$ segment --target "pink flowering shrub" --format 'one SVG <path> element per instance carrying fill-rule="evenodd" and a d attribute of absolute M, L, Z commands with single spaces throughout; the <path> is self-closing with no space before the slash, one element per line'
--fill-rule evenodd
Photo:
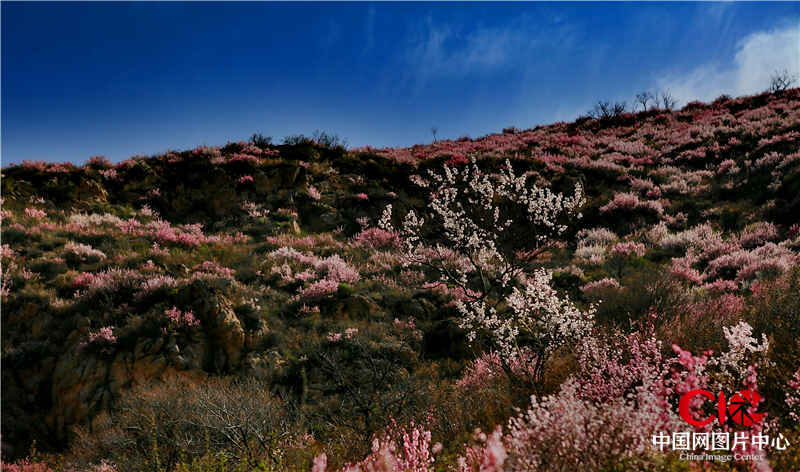
<path fill-rule="evenodd" d="M 0 461 L 0 470 L 11 472 L 56 472 L 44 462 L 33 461 L 29 458 L 24 458 L 13 463 L 9 463 Z"/>
<path fill-rule="evenodd" d="M 324 273 L 326 279 L 336 282 L 357 283 L 360 279 L 359 271 L 346 263 L 340 256 L 335 254 L 326 258 L 311 262 L 316 270 Z"/>
<path fill-rule="evenodd" d="M 433 472 L 434 455 L 431 443 L 431 432 L 416 424 L 412 421 L 407 428 L 399 428 L 393 420 L 382 436 L 374 438 L 372 445 L 372 453 L 357 463 L 345 465 L 341 472 Z M 322 459 L 318 459 L 321 464 Z"/>
<path fill-rule="evenodd" d="M 605 260 L 606 254 L 606 249 L 604 246 L 595 244 L 589 245 L 582 245 L 580 242 L 579 245 L 575 252 L 575 258 L 584 263 L 595 265 L 599 265 Z"/>
<path fill-rule="evenodd" d="M 89 245 L 71 242 L 68 242 L 64 247 L 66 252 L 77 257 L 81 261 L 95 261 L 105 259 L 106 255 L 101 251 L 93 248 Z"/>
<path fill-rule="evenodd" d="M 776 239 L 778 235 L 777 230 L 774 224 L 767 222 L 758 222 L 747 226 L 740 234 L 738 240 L 739 244 L 744 248 L 752 248 L 763 245 L 767 242 Z"/>
<path fill-rule="evenodd" d="M 461 379 L 458 380 L 457 386 L 462 389 L 484 388 L 490 386 L 497 377 L 505 375 L 504 367 L 500 357 L 497 352 L 482 354 L 469 365 L 466 370 Z M 510 372 L 515 378 L 524 382 L 534 382 L 536 373 L 535 370 L 536 364 L 535 359 L 531 353 L 524 352 L 520 355 L 510 360 L 509 367 Z"/>
<path fill-rule="evenodd" d="M 214 261 L 205 261 L 193 267 L 194 272 L 192 277 L 194 278 L 217 277 L 232 280 L 236 271 L 234 270 L 220 265 Z"/>
<path fill-rule="evenodd" d="M 116 338 L 113 334 L 113 327 L 103 327 L 99 331 L 90 333 L 89 336 L 89 343 L 103 343 L 112 344 L 116 343 Z"/>
<path fill-rule="evenodd" d="M 35 208 L 29 207 L 24 209 L 24 212 L 26 217 L 37 220 L 41 220 L 47 218 L 47 214 L 46 211 Z"/>
<path fill-rule="evenodd" d="M 476 432 L 474 439 L 476 443 L 466 448 L 464 455 L 460 455 L 457 459 L 457 467 L 458 472 L 503 472 L 505 462 L 507 458 L 507 453 L 503 442 L 502 427 L 498 426 L 491 434 L 487 435 L 480 431 Z"/>
<path fill-rule="evenodd" d="M 597 470 L 618 463 L 628 457 L 651 453 L 650 438 L 657 433 L 683 430 L 686 426 L 673 409 L 673 402 L 683 394 L 697 388 L 724 389 L 728 390 L 755 386 L 755 371 L 752 363 L 765 349 L 763 345 L 757 345 L 750 335 L 749 326 L 740 325 L 725 331 L 730 347 L 715 358 L 707 354 L 696 356 L 673 345 L 677 357 L 666 359 L 661 356 L 660 342 L 639 333 L 632 334 L 621 342 L 606 346 L 600 340 L 590 339 L 579 352 L 579 371 L 562 384 L 558 394 L 538 398 L 534 396 L 530 408 L 509 420 L 507 432 L 496 447 L 504 459 L 505 467 L 515 470 Z M 475 459 L 461 458 L 462 470 L 475 470 Z M 699 416 L 702 402 L 698 399 L 690 408 L 691 413 Z M 481 448 L 472 448 L 467 456 L 477 456 Z M 752 431 L 760 431 L 760 425 L 754 425 Z M 727 377 L 734 371 L 739 376 Z"/>
<path fill-rule="evenodd" d="M 299 215 L 298 215 L 297 211 L 291 209 L 285 208 L 278 208 L 276 212 L 277 215 L 280 215 L 284 217 L 290 219 L 295 220 L 297 219 Z"/>
<path fill-rule="evenodd" d="M 306 266 L 304 270 L 295 274 L 289 264 L 285 263 L 279 266 L 272 266 L 270 272 L 280 275 L 281 279 L 286 282 L 302 281 L 311 283 L 299 290 L 299 297 L 306 299 L 321 298 L 336 292 L 340 283 L 357 283 L 361 278 L 359 271 L 347 263 L 337 254 L 321 259 L 309 253 L 302 253 L 290 247 L 283 247 L 269 253 L 268 257 L 272 260 L 287 260 L 302 267 Z"/>
<path fill-rule="evenodd" d="M 603 298 L 603 294 L 613 291 L 619 290 L 621 287 L 619 283 L 616 279 L 607 277 L 602 279 L 590 282 L 581 287 L 581 291 L 588 297 L 592 299 L 599 300 Z"/>
<path fill-rule="evenodd" d="M 772 243 L 768 243 L 751 251 L 741 249 L 721 255 L 710 261 L 706 270 L 705 280 L 713 280 L 719 276 L 728 279 L 734 278 L 739 281 L 752 279 L 761 273 L 779 274 L 788 270 L 796 261 L 797 255 L 784 247 Z"/>
<path fill-rule="evenodd" d="M 197 224 L 177 226 L 173 226 L 170 222 L 159 219 L 155 219 L 146 223 L 142 223 L 134 218 L 128 220 L 122 221 L 118 224 L 118 228 L 125 234 L 148 237 L 160 244 L 171 244 L 182 245 L 188 247 L 193 247 L 210 242 L 209 238 L 203 234 L 201 225 Z"/>
<path fill-rule="evenodd" d="M 302 299 L 315 299 L 324 297 L 337 292 L 339 286 L 339 282 L 327 278 L 313 282 L 306 287 L 300 290 L 299 294 Z"/>
<path fill-rule="evenodd" d="M 150 224 L 151 228 L 150 231 L 152 236 L 157 242 L 164 243 L 171 243 L 189 246 L 195 246 L 205 243 L 205 238 L 199 225 L 187 225 L 183 229 L 172 227 L 169 222 L 156 220 Z"/>
<path fill-rule="evenodd" d="M 794 375 L 787 383 L 787 392 L 784 400 L 789 408 L 789 416 L 794 421 L 800 423 L 800 367 L 794 374 Z"/>
<path fill-rule="evenodd" d="M 5 258 L 13 258 L 15 254 L 15 251 L 11 248 L 9 244 L 3 244 L 0 248 L 0 257 Z"/>
<path fill-rule="evenodd" d="M 397 318 L 394 319 L 394 325 L 404 329 L 414 330 L 416 329 L 416 325 L 414 317 L 411 317 L 404 321 L 403 321 Z"/>
<path fill-rule="evenodd" d="M 665 427 L 659 408 L 662 404 L 656 395 L 646 387 L 638 388 L 633 395 L 636 400 L 618 396 L 598 404 L 582 396 L 576 383 L 569 380 L 562 385 L 559 394 L 538 399 L 534 397 L 530 409 L 509 420 L 508 431 L 504 439 L 506 455 L 505 465 L 512 470 L 598 470 L 618 463 L 627 456 L 646 452 L 651 435 Z"/>
<path fill-rule="evenodd" d="M 608 213 L 618 211 L 623 211 L 630 212 L 638 210 L 654 214 L 658 216 L 663 215 L 664 211 L 663 207 L 659 202 L 649 200 L 641 201 L 635 194 L 627 193 L 617 193 L 609 203 L 599 208 L 601 213 Z"/>
<path fill-rule="evenodd" d="M 364 229 L 354 237 L 354 241 L 357 245 L 373 249 L 386 248 L 400 248 L 402 244 L 398 233 L 375 227 Z"/>
<path fill-rule="evenodd" d="M 335 333 L 332 332 L 327 335 L 327 340 L 332 343 L 337 342 L 341 340 L 343 335 L 339 332 Z"/>
<path fill-rule="evenodd" d="M 85 348 L 90 347 L 97 350 L 102 353 L 109 354 L 113 351 L 113 347 L 117 344 L 117 339 L 113 332 L 114 327 L 110 326 L 100 328 L 98 331 L 90 331 L 89 333 L 87 342 L 81 345 Z"/>
<path fill-rule="evenodd" d="M 247 162 L 253 164 L 259 164 L 259 157 L 248 154 L 240 153 L 233 153 L 228 160 L 228 162 Z"/>
<path fill-rule="evenodd" d="M 83 272 L 73 279 L 71 285 L 78 290 L 76 297 L 90 296 L 100 292 L 114 292 L 124 289 L 128 289 L 132 291 L 137 289 L 143 277 L 141 273 L 135 270 L 129 269 L 111 268 L 100 272 Z"/>
<path fill-rule="evenodd" d="M 587 230 L 581 230 L 575 235 L 578 239 L 578 246 L 590 246 L 594 245 L 607 246 L 617 241 L 618 237 L 615 233 L 605 228 L 600 227 Z"/>
<path fill-rule="evenodd" d="M 621 278 L 630 259 L 644 256 L 646 248 L 645 248 L 644 244 L 632 241 L 617 242 L 609 251 L 608 264 L 609 269 L 615 274 L 617 278 Z"/>
<path fill-rule="evenodd" d="M 670 233 L 664 227 L 664 232 L 659 235 L 654 242 L 660 245 L 662 248 L 676 250 L 684 250 L 691 248 L 706 251 L 723 244 L 723 240 L 721 234 L 715 230 L 710 224 L 705 223 L 683 231 L 674 234 Z"/>
<path fill-rule="evenodd" d="M 623 242 L 620 242 L 611 248 L 609 253 L 612 257 L 619 258 L 625 258 L 634 256 L 637 257 L 642 257 L 645 253 L 645 248 L 644 244 L 632 241 L 627 241 Z"/>
<path fill-rule="evenodd" d="M 177 286 L 177 282 L 176 279 L 168 275 L 159 274 L 145 279 L 140 286 L 140 292 L 139 296 L 142 297 L 158 292 L 159 290 L 172 288 Z"/>
<path fill-rule="evenodd" d="M 174 306 L 170 309 L 166 310 L 164 314 L 172 328 L 186 328 L 199 326 L 200 322 L 194 315 L 192 311 L 190 310 L 183 312 Z"/>
<path fill-rule="evenodd" d="M 105 178 L 109 180 L 117 180 L 119 176 L 117 172 L 117 170 L 112 168 L 113 169 L 107 169 L 99 170 L 98 172 Z"/>
<path fill-rule="evenodd" d="M 312 186 L 308 186 L 307 191 L 307 193 L 310 198 L 314 200 L 320 200 L 321 196 L 321 194 L 318 189 Z"/>
<path fill-rule="evenodd" d="M 607 248 L 618 240 L 617 234 L 605 228 L 594 228 L 592 229 L 579 231 L 576 236 L 578 239 L 577 247 L 574 256 L 583 262 L 595 265 L 602 263 L 606 259 Z"/>
<path fill-rule="evenodd" d="M 265 210 L 259 205 L 255 203 L 247 201 L 242 202 L 242 209 L 252 218 L 261 218 L 265 217 L 269 214 L 269 210 Z"/>

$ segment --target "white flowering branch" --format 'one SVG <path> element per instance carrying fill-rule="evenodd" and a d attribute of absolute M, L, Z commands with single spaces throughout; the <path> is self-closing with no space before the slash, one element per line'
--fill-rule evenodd
<path fill-rule="evenodd" d="M 570 219 L 581 216 L 579 211 L 584 202 L 582 187 L 578 184 L 573 195 L 568 197 L 528 183 L 526 175 L 516 176 L 509 161 L 499 174 L 488 174 L 482 171 L 473 157 L 469 164 L 459 167 L 445 167 L 441 173 L 429 172 L 428 180 L 417 176 L 412 180 L 429 193 L 429 204 L 419 215 L 412 210 L 406 214 L 399 232 L 404 240 L 404 264 L 422 267 L 439 283 L 458 289 L 460 296 L 456 306 L 460 314 L 459 325 L 467 331 L 468 340 L 473 341 L 481 334 L 486 334 L 505 360 L 517 359 L 525 350 L 534 352 L 539 374 L 546 358 L 559 346 L 586 335 L 591 326 L 593 310 L 581 311 L 567 299 L 562 299 L 550 285 L 551 274 L 531 267 L 534 257 L 565 232 Z M 380 220 L 382 229 L 391 230 L 392 207 L 388 206 Z"/>

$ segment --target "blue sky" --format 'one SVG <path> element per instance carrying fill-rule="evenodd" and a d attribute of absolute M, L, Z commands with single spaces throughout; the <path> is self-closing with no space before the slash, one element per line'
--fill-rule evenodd
<path fill-rule="evenodd" d="M 599 99 L 630 100 L 637 91 L 668 89 L 682 101 L 754 93 L 766 88 L 770 72 L 777 67 L 800 71 L 800 3 L 559 4 L 405 3 L 2 3 L 2 164 L 32 159 L 81 163 L 95 154 L 117 161 L 130 157 L 246 139 L 256 131 L 276 138 L 321 129 L 345 137 L 351 146 L 400 146 L 431 141 L 430 127 L 437 125 L 439 138 L 478 137 L 511 126 L 526 128 L 561 120 L 572 120 Z"/>

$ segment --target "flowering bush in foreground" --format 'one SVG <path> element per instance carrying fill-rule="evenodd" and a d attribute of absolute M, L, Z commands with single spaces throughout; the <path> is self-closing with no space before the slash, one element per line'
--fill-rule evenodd
<path fill-rule="evenodd" d="M 556 394 L 532 398 L 529 409 L 509 419 L 506 434 L 501 426 L 488 435 L 478 431 L 457 461 L 459 471 L 490 471 L 519 470 L 523 471 L 602 470 L 632 459 L 647 461 L 649 457 L 662 452 L 651 448 L 651 437 L 658 433 L 685 430 L 687 425 L 679 418 L 674 407 L 679 396 L 697 388 L 735 390 L 755 387 L 755 368 L 768 345 L 758 346 L 750 335 L 751 329 L 745 322 L 724 330 L 730 346 L 719 356 L 704 355 L 696 356 L 675 346 L 676 357 L 662 358 L 660 342 L 644 333 L 635 333 L 613 343 L 610 350 L 598 340 L 591 339 L 579 350 L 579 371 L 566 380 Z M 388 433 L 373 442 L 373 453 L 362 461 L 342 469 L 348 471 L 382 471 L 431 470 L 421 466 L 434 461 L 428 449 L 430 433 L 414 431 L 411 436 L 403 430 L 403 455 Z M 763 424 L 754 424 L 750 428 L 752 434 L 760 433 Z M 762 460 L 752 463 L 761 470 L 770 470 Z M 728 425 L 714 425 L 713 430 L 730 431 Z M 701 413 L 698 403 L 691 407 L 694 414 Z M 743 448 L 739 453 L 747 453 L 751 449 Z M 389 426 L 388 431 L 393 432 L 397 426 Z M 324 459 L 320 456 L 317 463 L 321 464 Z M 712 430 L 708 425 L 703 431 Z"/>
<path fill-rule="evenodd" d="M 433 455 L 441 450 L 441 444 L 431 445 L 431 432 L 412 422 L 407 429 L 398 427 L 393 421 L 388 432 L 379 438 L 375 437 L 372 443 L 372 453 L 362 460 L 354 464 L 346 464 L 341 472 L 393 472 L 397 471 L 410 472 L 432 472 L 435 460 Z M 327 456 L 323 454 L 315 457 L 314 462 L 313 472 L 327 472 Z"/>

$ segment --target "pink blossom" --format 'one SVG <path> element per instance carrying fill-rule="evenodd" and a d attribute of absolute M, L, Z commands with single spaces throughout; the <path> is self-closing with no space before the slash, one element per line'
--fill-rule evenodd
<path fill-rule="evenodd" d="M 94 249 L 89 245 L 72 242 L 70 241 L 64 247 L 67 252 L 74 254 L 80 257 L 82 260 L 95 259 L 101 260 L 106 258 L 106 256 L 102 251 Z"/>
<path fill-rule="evenodd" d="M 113 326 L 106 326 L 95 332 L 90 332 L 88 338 L 88 344 L 97 345 L 102 347 L 102 352 L 111 352 L 110 347 L 117 343 L 117 339 L 113 332 Z"/>
<path fill-rule="evenodd" d="M 27 207 L 29 208 L 25 208 L 24 212 L 27 217 L 38 220 L 41 220 L 47 217 L 47 213 L 43 210 L 35 208 Z"/>
<path fill-rule="evenodd" d="M 627 193 L 616 193 L 613 200 L 599 209 L 601 213 L 605 213 L 617 210 L 621 210 L 630 211 L 642 209 L 647 210 L 659 215 L 662 215 L 664 211 L 661 203 L 654 201 L 641 201 L 635 194 Z"/>
<path fill-rule="evenodd" d="M 254 156 L 249 154 L 241 153 L 234 153 L 229 157 L 229 162 L 248 162 L 252 164 L 259 164 L 259 157 Z"/>
<path fill-rule="evenodd" d="M 278 214 L 285 216 L 292 219 L 297 219 L 299 215 L 296 211 L 290 209 L 284 208 L 279 208 L 277 211 Z"/>
<path fill-rule="evenodd" d="M 800 422 L 800 368 L 798 368 L 791 379 L 787 382 L 786 395 L 786 403 L 789 408 L 789 414 L 792 419 L 797 422 Z"/>
<path fill-rule="evenodd" d="M 118 176 L 117 170 L 112 168 L 113 169 L 107 169 L 99 170 L 99 173 L 105 178 L 111 180 L 115 180 L 119 177 Z"/>
<path fill-rule="evenodd" d="M 620 290 L 620 283 L 615 278 L 604 278 L 599 280 L 593 281 L 588 283 L 581 288 L 582 292 L 588 296 L 595 298 L 601 297 L 601 294 L 611 290 Z"/>
<path fill-rule="evenodd" d="M 502 427 L 498 426 L 492 434 L 488 435 L 479 432 L 476 436 L 476 440 L 481 443 L 467 448 L 464 456 L 459 456 L 457 460 L 458 467 L 459 472 L 470 472 L 474 471 L 487 472 L 503 472 L 503 466 L 508 456 L 503 442 Z"/>
<path fill-rule="evenodd" d="M 9 244 L 3 244 L 0 248 L 0 257 L 7 258 L 13 258 L 15 254 L 15 251 L 11 248 Z"/>
<path fill-rule="evenodd" d="M 645 253 L 645 248 L 644 244 L 632 241 L 618 242 L 611 250 L 610 253 L 612 257 L 623 258 L 633 256 L 642 257 Z"/>
<path fill-rule="evenodd" d="M 344 337 L 348 339 L 352 338 L 354 335 L 358 333 L 358 329 L 356 328 L 347 328 L 344 333 Z"/>
<path fill-rule="evenodd" d="M 432 472 L 434 460 L 433 453 L 431 449 L 431 432 L 415 424 L 412 420 L 408 428 L 400 428 L 392 421 L 385 432 L 381 436 L 374 438 L 372 446 L 372 453 L 364 459 L 354 464 L 346 465 L 343 472 Z"/>
<path fill-rule="evenodd" d="M 357 245 L 373 249 L 386 248 L 400 248 L 402 244 L 398 233 L 393 231 L 389 231 L 376 227 L 364 229 L 354 237 L 354 240 Z"/>
<path fill-rule="evenodd" d="M 327 468 L 327 457 L 325 453 L 323 453 L 314 457 L 313 461 L 312 472 L 326 472 Z"/>
<path fill-rule="evenodd" d="M 165 311 L 165 315 L 171 326 L 175 328 L 188 327 L 194 327 L 199 326 L 200 323 L 191 310 L 184 312 L 173 306 L 172 308 Z"/>
<path fill-rule="evenodd" d="M 523 351 L 521 355 L 506 359 L 501 359 L 500 355 L 496 352 L 483 354 L 472 362 L 467 368 L 464 374 L 457 384 L 460 388 L 465 390 L 490 386 L 493 380 L 506 374 L 503 365 L 504 361 L 508 362 L 508 366 L 513 376 L 524 381 L 530 382 L 535 380 L 536 357 L 529 352 Z"/>
<path fill-rule="evenodd" d="M 299 294 L 303 299 L 312 299 L 324 297 L 337 292 L 339 284 L 339 282 L 332 280 L 326 278 L 326 279 L 319 280 L 312 283 L 307 287 L 301 290 Z"/>
<path fill-rule="evenodd" d="M 408 317 L 410 318 L 406 321 L 402 321 L 397 318 L 394 319 L 394 325 L 403 328 L 412 330 L 416 329 L 414 317 Z"/>
<path fill-rule="evenodd" d="M 235 270 L 220 265 L 214 261 L 205 261 L 193 267 L 194 273 L 193 277 L 216 277 L 228 279 L 234 279 Z"/>
<path fill-rule="evenodd" d="M 321 196 L 321 193 L 316 188 L 312 186 L 308 186 L 307 191 L 308 196 L 314 200 L 320 200 Z"/>
<path fill-rule="evenodd" d="M 0 470 L 11 472 L 55 472 L 44 462 L 34 462 L 29 458 L 24 458 L 12 463 L 0 461 Z"/>

